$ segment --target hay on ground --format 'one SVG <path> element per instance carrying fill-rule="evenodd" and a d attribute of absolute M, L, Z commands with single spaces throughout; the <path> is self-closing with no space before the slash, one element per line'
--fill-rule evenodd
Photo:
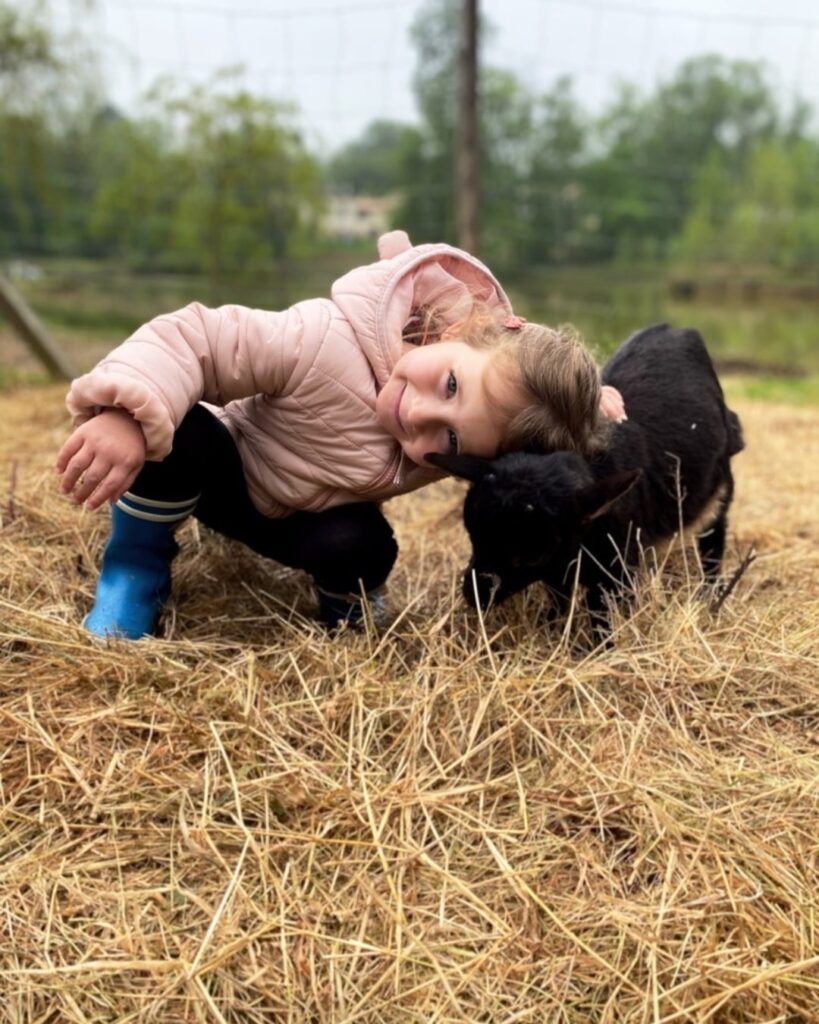
<path fill-rule="evenodd" d="M 459 524 L 460 485 L 449 481 L 389 505 L 402 553 L 388 589 L 395 614 L 390 627 L 328 638 L 311 620 L 312 596 L 304 576 L 268 563 L 190 523 L 184 527 L 165 639 L 104 646 L 90 642 L 78 624 L 90 603 L 106 516 L 81 513 L 57 496 L 52 461 L 67 427 L 58 387 L 0 396 L 0 937 L 0 1022 L 486 1022 L 795 1022 L 819 1020 L 819 921 L 816 884 L 819 850 L 819 412 L 738 402 L 749 448 L 735 460 L 738 484 L 726 568 L 731 571 L 751 544 L 758 555 L 715 616 L 698 597 L 694 550 L 672 552 L 665 575 L 645 578 L 635 609 L 616 613 L 614 646 L 601 652 L 584 648 L 582 615 L 547 626 L 544 599 L 534 589 L 485 621 L 461 608 L 456 589 L 468 547 Z"/>

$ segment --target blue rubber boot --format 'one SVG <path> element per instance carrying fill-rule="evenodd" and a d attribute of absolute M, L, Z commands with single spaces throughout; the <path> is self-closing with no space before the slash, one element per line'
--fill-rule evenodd
<path fill-rule="evenodd" d="M 139 497 L 127 491 L 112 508 L 112 531 L 104 552 L 93 607 L 82 623 L 87 631 L 98 636 L 135 640 L 154 633 L 162 606 L 171 595 L 171 562 L 178 549 L 173 536 L 174 530 L 194 509 L 197 499 L 177 502 L 160 502 Z"/>

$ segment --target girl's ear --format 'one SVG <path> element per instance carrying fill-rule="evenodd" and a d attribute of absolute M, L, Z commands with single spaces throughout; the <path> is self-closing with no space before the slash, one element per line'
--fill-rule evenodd
<path fill-rule="evenodd" d="M 466 455 L 454 455 L 438 453 L 427 453 L 424 457 L 425 461 L 455 476 L 474 482 L 483 478 L 490 470 L 493 461 L 482 457 Z"/>

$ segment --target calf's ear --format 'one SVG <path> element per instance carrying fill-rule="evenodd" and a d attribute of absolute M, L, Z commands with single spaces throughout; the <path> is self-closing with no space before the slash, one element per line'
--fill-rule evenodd
<path fill-rule="evenodd" d="M 607 512 L 610 507 L 630 490 L 642 476 L 642 471 L 639 467 L 613 474 L 598 481 L 583 490 L 579 496 L 579 501 L 582 512 L 583 521 L 588 522 Z"/>
<path fill-rule="evenodd" d="M 427 453 L 424 457 L 425 461 L 455 476 L 474 482 L 483 478 L 489 471 L 492 464 L 491 460 L 477 456 L 434 453 Z"/>

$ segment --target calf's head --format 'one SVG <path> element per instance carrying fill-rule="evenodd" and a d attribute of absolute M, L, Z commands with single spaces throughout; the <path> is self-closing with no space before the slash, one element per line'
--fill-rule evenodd
<path fill-rule="evenodd" d="M 587 463 L 574 453 L 531 454 L 517 452 L 491 460 L 473 456 L 430 454 L 425 459 L 447 472 L 472 482 L 464 503 L 464 523 L 472 544 L 472 557 L 464 578 L 463 591 L 467 603 L 485 608 L 498 603 L 572 559 L 588 522 L 604 513 L 641 476 L 638 468 L 595 481 Z"/>

